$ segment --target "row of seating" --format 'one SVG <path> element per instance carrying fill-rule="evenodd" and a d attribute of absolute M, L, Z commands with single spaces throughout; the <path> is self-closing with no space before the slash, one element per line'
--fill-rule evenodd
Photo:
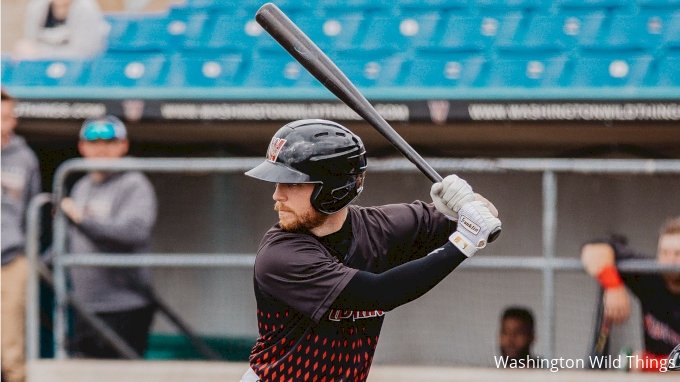
<path fill-rule="evenodd" d="M 271 0 L 283 10 L 293 12 L 300 10 L 319 9 L 338 11 L 349 10 L 372 10 L 403 9 L 410 10 L 433 9 L 438 10 L 461 9 L 473 11 L 477 9 L 510 10 L 519 10 L 523 11 L 536 10 L 600 9 L 653 9 L 679 7 L 680 1 L 676 0 L 558 0 L 554 1 L 544 0 Z M 236 9 L 255 10 L 264 3 L 260 0 L 187 0 L 186 4 L 188 8 L 207 9 Z"/>
<path fill-rule="evenodd" d="M 680 87 L 680 49 L 657 58 L 647 54 L 636 52 L 609 54 L 597 51 L 575 58 L 560 53 L 502 54 L 493 59 L 478 53 L 441 54 L 436 52 L 424 52 L 413 58 L 401 53 L 388 56 L 346 55 L 334 58 L 337 65 L 359 87 L 412 87 L 521 87 L 525 88 L 566 87 Z M 2 60 L 2 76 L 4 84 L 10 86 L 181 87 L 316 87 L 321 86 L 309 73 L 290 57 L 276 55 L 249 57 L 236 53 L 176 53 L 170 56 L 160 53 L 133 54 L 127 53 L 110 53 L 89 61 L 20 61 Z"/>
<path fill-rule="evenodd" d="M 327 18 L 305 13 L 292 16 L 293 21 L 324 51 L 350 50 L 401 52 L 411 49 L 427 49 L 453 52 L 458 51 L 479 51 L 491 49 L 522 50 L 551 50 L 568 51 L 576 48 L 637 49 L 652 51 L 662 49 L 680 47 L 680 7 L 674 12 L 662 12 L 638 14 L 609 14 L 600 11 L 553 14 L 540 13 L 529 15 L 514 12 L 491 15 L 462 15 L 458 13 L 422 12 L 399 18 L 381 14 L 370 16 L 354 13 L 336 14 Z M 276 42 L 265 32 L 250 15 L 199 11 L 170 16 L 149 16 L 141 18 L 119 17 L 108 18 L 112 26 L 109 38 L 109 51 L 128 52 L 143 52 L 177 50 L 206 51 L 250 51 L 254 49 L 283 52 Z"/>

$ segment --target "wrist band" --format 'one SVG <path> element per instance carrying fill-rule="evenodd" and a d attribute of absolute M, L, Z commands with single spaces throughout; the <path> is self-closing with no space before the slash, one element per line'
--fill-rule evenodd
<path fill-rule="evenodd" d="M 467 258 L 471 257 L 478 249 L 474 244 L 457 231 L 449 237 L 450 242 L 456 246 Z"/>
<path fill-rule="evenodd" d="M 618 288 L 624 285 L 624 284 L 618 272 L 618 271 L 614 265 L 610 265 L 605 267 L 598 273 L 597 278 L 600 283 L 604 289 Z"/>

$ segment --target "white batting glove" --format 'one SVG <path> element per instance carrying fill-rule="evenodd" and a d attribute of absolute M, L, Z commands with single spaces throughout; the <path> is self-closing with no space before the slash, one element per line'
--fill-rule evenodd
<path fill-rule="evenodd" d="M 432 185 L 430 194 L 437 210 L 453 220 L 458 220 L 458 212 L 462 206 L 475 200 L 472 189 L 467 182 L 456 175 L 449 175 L 440 182 L 435 183 Z"/>
<path fill-rule="evenodd" d="M 469 258 L 478 250 L 485 247 L 490 233 L 501 226 L 501 222 L 498 218 L 494 217 L 488 208 L 486 203 L 479 201 L 473 201 L 462 206 L 458 212 L 459 218 L 456 231 L 448 239 L 464 254 Z"/>

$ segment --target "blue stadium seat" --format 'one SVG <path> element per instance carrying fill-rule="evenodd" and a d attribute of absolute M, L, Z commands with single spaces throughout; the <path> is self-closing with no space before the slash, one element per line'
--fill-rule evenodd
<path fill-rule="evenodd" d="M 84 60 L 27 60 L 23 61 L 17 61 L 13 63 L 11 71 L 6 78 L 3 75 L 3 83 L 14 86 L 77 86 L 83 84 L 83 75 L 88 66 L 88 61 Z"/>
<path fill-rule="evenodd" d="M 476 0 L 475 3 L 478 7 L 485 10 L 500 11 L 506 12 L 511 11 L 517 11 L 526 12 L 541 9 L 547 9 L 550 5 L 552 1 L 544 0 Z"/>
<path fill-rule="evenodd" d="M 6 83 L 6 82 L 10 77 L 14 64 L 12 60 L 4 55 L 2 55 L 0 62 L 1 62 L 0 81 L 0 83 Z"/>
<path fill-rule="evenodd" d="M 655 16 L 622 14 L 616 14 L 611 17 L 608 30 L 590 41 L 583 42 L 582 45 L 594 47 L 601 46 L 601 47 L 623 49 L 647 49 L 652 50 L 658 47 L 666 28 L 666 16 Z"/>
<path fill-rule="evenodd" d="M 360 48 L 367 51 L 402 51 L 411 46 L 418 47 L 430 45 L 440 19 L 440 12 L 426 12 L 424 13 L 413 13 L 407 16 L 397 17 L 380 15 L 372 18 L 369 22 L 363 39 L 359 45 Z"/>
<path fill-rule="evenodd" d="M 631 0 L 558 0 L 554 2 L 554 6 L 558 9 L 621 9 L 634 6 L 635 1 Z"/>
<path fill-rule="evenodd" d="M 433 11 L 446 12 L 451 10 L 464 11 L 468 11 L 473 7 L 474 1 L 472 0 L 396 0 L 395 3 L 396 7 L 406 12 L 417 11 Z"/>
<path fill-rule="evenodd" d="M 122 86 L 126 87 L 139 86 L 155 86 L 162 85 L 161 81 L 164 74 L 166 59 L 165 55 L 161 53 L 149 53 L 145 54 L 133 53 L 109 53 L 93 60 L 89 76 L 85 85 L 92 86 L 102 86 L 106 87 L 115 86 Z"/>
<path fill-rule="evenodd" d="M 650 82 L 650 85 L 654 86 L 669 87 L 680 87 L 680 51 L 673 51 L 661 59 L 660 59 Z"/>
<path fill-rule="evenodd" d="M 475 53 L 448 53 L 444 54 L 438 53 L 421 52 L 408 64 L 408 70 L 402 84 L 406 86 L 425 87 L 459 87 L 474 86 L 478 79 L 482 71 L 487 60 L 483 54 Z"/>
<path fill-rule="evenodd" d="M 651 63 L 653 59 L 651 55 L 635 51 L 618 51 L 608 52 L 600 49 L 595 51 L 587 51 L 582 53 L 580 57 L 574 59 L 574 67 L 572 73 L 564 80 L 563 85 L 574 87 L 619 87 L 632 86 L 636 87 L 644 85 L 646 80 Z"/>
<path fill-rule="evenodd" d="M 241 85 L 245 87 L 263 88 L 272 87 L 320 87 L 321 85 L 309 72 L 290 56 L 271 55 L 269 56 L 255 57 L 249 64 Z"/>
<path fill-rule="evenodd" d="M 482 82 L 484 87 L 521 87 L 525 88 L 548 87 L 555 87 L 559 86 L 560 80 L 564 74 L 565 68 L 568 61 L 568 55 L 559 53 L 547 53 L 531 52 L 518 54 L 508 53 L 502 54 L 496 59 L 491 62 L 488 74 L 484 77 Z"/>
<path fill-rule="evenodd" d="M 122 21 L 113 27 L 108 39 L 108 51 L 138 51 L 142 52 L 161 51 L 174 47 L 170 39 L 174 36 L 169 29 L 171 20 L 165 15 L 159 16 L 146 16 L 128 20 L 127 25 Z"/>
<path fill-rule="evenodd" d="M 311 14 L 302 14 L 291 18 L 301 30 L 322 50 L 328 52 L 340 49 L 353 49 L 358 47 L 357 36 L 360 31 L 365 20 L 362 13 L 351 12 L 353 13 L 343 13 L 321 17 Z"/>
<path fill-rule="evenodd" d="M 217 54 L 188 52 L 175 54 L 170 58 L 168 72 L 164 85 L 175 87 L 194 87 L 235 86 L 235 81 L 243 62 L 243 57 L 239 54 Z"/>
<path fill-rule="evenodd" d="M 394 5 L 392 1 L 388 0 L 318 0 L 318 6 L 328 12 L 347 11 L 361 11 L 363 12 L 381 10 L 387 10 L 393 8 Z"/>
<path fill-rule="evenodd" d="M 598 35 L 606 16 L 604 12 L 582 13 L 584 14 L 560 15 L 540 13 L 532 16 L 523 32 L 513 35 L 500 36 L 498 45 L 507 49 L 520 50 L 569 50 L 582 41 L 592 41 Z"/>
<path fill-rule="evenodd" d="M 334 61 L 341 71 L 358 87 L 383 87 L 396 86 L 405 60 L 403 54 L 395 54 L 390 56 L 365 54 L 365 52 L 349 52 L 336 55 Z"/>
<path fill-rule="evenodd" d="M 257 45 L 258 39 L 267 34 L 251 16 L 241 14 L 225 13 L 207 14 L 202 12 L 198 12 L 189 16 L 185 38 L 182 45 L 184 49 L 193 50 L 246 51 Z"/>
<path fill-rule="evenodd" d="M 512 12 L 502 15 L 490 16 L 463 16 L 455 14 L 448 18 L 441 38 L 432 42 L 428 47 L 430 49 L 438 49 L 444 51 L 476 51 L 483 50 L 493 45 L 500 36 L 515 36 L 523 16 L 522 12 Z"/>
<path fill-rule="evenodd" d="M 637 0 L 638 5 L 641 11 L 652 9 L 663 9 L 672 11 L 680 9 L 680 0 Z"/>
<path fill-rule="evenodd" d="M 676 12 L 668 19 L 666 31 L 663 37 L 663 43 L 667 48 L 671 48 L 680 49 L 680 12 Z"/>

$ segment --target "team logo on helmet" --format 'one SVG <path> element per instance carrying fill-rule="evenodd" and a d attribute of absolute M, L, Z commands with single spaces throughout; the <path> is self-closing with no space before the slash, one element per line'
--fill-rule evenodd
<path fill-rule="evenodd" d="M 272 162 L 276 162 L 276 161 L 281 150 L 284 145 L 287 141 L 286 139 L 282 139 L 277 137 L 273 137 L 270 143 L 269 148 L 267 152 L 267 159 Z"/>

